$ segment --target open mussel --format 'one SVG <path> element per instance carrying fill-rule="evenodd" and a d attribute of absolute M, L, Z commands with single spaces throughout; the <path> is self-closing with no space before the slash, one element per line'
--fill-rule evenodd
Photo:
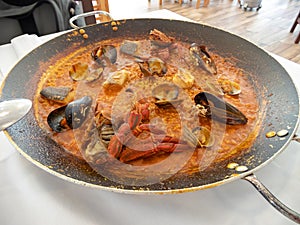
<path fill-rule="evenodd" d="M 214 95 L 210 93 L 206 92 L 201 92 L 195 96 L 194 100 L 201 116 L 210 117 L 219 121 L 227 124 L 234 125 L 246 124 L 248 120 L 244 114 L 235 107 Z"/>
<path fill-rule="evenodd" d="M 65 114 L 68 125 L 73 129 L 79 128 L 85 120 L 86 118 L 92 103 L 92 98 L 89 96 L 85 96 L 72 102 L 68 104 L 65 110 Z"/>
<path fill-rule="evenodd" d="M 101 65 L 106 66 L 107 62 L 114 64 L 117 60 L 117 51 L 115 46 L 111 45 L 101 45 L 93 50 L 91 54 L 92 58 L 96 61 L 98 61 Z"/>
<path fill-rule="evenodd" d="M 195 43 L 194 43 L 190 45 L 189 50 L 190 54 L 194 60 L 196 65 L 202 67 L 212 74 L 217 74 L 217 69 L 214 61 L 210 55 L 207 51 L 206 47 L 202 45 L 199 45 Z"/>
<path fill-rule="evenodd" d="M 47 118 L 47 122 L 50 128 L 56 132 L 62 132 L 68 129 L 69 129 L 69 127 L 66 121 L 65 114 L 66 105 L 61 107 L 54 110 L 49 114 Z"/>
<path fill-rule="evenodd" d="M 178 99 L 179 92 L 179 88 L 177 85 L 166 83 L 156 86 L 152 91 L 153 98 L 154 96 L 156 100 L 155 104 L 161 107 L 165 107 L 178 104 L 182 102 L 182 100 L 180 99 Z"/>
<path fill-rule="evenodd" d="M 82 125 L 86 118 L 90 109 L 92 103 L 92 99 L 90 96 L 86 96 L 79 99 L 75 100 L 71 102 L 67 105 L 61 107 L 54 110 L 48 115 L 47 120 L 48 125 L 56 132 L 62 132 L 68 129 L 74 129 L 78 128 Z"/>

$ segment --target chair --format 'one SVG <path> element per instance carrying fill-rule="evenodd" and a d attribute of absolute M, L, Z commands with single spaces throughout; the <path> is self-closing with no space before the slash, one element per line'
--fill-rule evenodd
<path fill-rule="evenodd" d="M 298 23 L 299 25 L 300 23 L 300 9 L 297 18 L 296 16 L 295 22 L 294 22 L 292 27 L 290 31 L 290 33 L 294 33 L 293 32 L 295 29 Z M 299 33 L 295 41 L 295 44 L 298 44 L 300 40 L 300 30 Z"/>
<path fill-rule="evenodd" d="M 81 12 L 78 12 L 82 10 L 79 5 L 75 4 L 72 0 L 28 0 L 24 1 L 18 0 L 6 0 L 4 1 L 0 1 L 0 25 L 1 29 L 0 38 L 0 44 L 9 43 L 11 39 L 17 36 L 24 34 L 29 34 L 44 35 L 52 33 L 66 30 L 71 28 L 69 24 L 69 18 Z"/>
<path fill-rule="evenodd" d="M 205 7 L 207 7 L 210 1 L 211 0 L 204 0 L 203 5 Z M 197 0 L 196 7 L 197 10 L 200 6 L 201 0 Z"/>
<path fill-rule="evenodd" d="M 197 0 L 196 4 L 196 8 L 197 10 L 200 6 L 201 0 Z M 210 0 L 204 0 L 204 2 L 203 6 L 205 7 L 209 4 Z M 183 2 L 183 0 L 178 0 L 178 2 L 181 6 Z M 161 7 L 162 3 L 162 0 L 159 0 L 159 4 Z M 151 0 L 147 0 L 150 2 L 151 2 Z M 191 1 L 193 0 L 189 0 Z"/>
<path fill-rule="evenodd" d="M 83 12 L 90 12 L 95 10 L 99 10 L 109 12 L 109 7 L 108 0 L 96 0 L 96 5 L 94 6 L 92 0 L 74 0 L 81 2 L 83 10 Z M 97 19 L 99 19 L 94 16 L 90 16 L 85 18 L 85 21 L 87 25 L 95 24 Z M 106 21 L 106 18 L 102 18 L 101 16 L 101 21 Z"/>

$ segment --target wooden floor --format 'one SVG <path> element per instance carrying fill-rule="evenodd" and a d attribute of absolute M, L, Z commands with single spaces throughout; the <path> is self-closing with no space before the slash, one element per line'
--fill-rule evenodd
<path fill-rule="evenodd" d="M 195 8 L 196 0 L 185 0 L 181 6 L 173 0 L 163 0 L 163 4 L 160 8 L 157 0 L 152 0 L 149 2 L 146 0 L 109 0 L 110 11 L 112 15 L 117 15 L 124 18 L 128 17 L 159 9 L 167 9 L 198 22 L 203 23 L 221 28 L 243 37 L 263 48 L 266 50 L 286 58 L 300 64 L 300 44 L 293 44 L 296 37 L 300 31 L 300 25 L 298 25 L 293 33 L 289 32 L 292 25 L 300 9 L 300 0 L 262 0 L 262 7 L 259 11 L 253 10 L 249 10 L 245 11 L 239 7 L 237 0 L 210 0 L 210 4 L 206 7 Z"/>

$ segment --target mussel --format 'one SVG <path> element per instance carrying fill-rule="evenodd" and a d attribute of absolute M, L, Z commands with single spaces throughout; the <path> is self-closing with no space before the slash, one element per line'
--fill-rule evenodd
<path fill-rule="evenodd" d="M 111 45 L 101 45 L 93 50 L 91 54 L 92 58 L 96 61 L 97 61 L 102 65 L 106 66 L 107 61 L 112 64 L 114 64 L 117 60 L 117 51 L 115 46 Z"/>
<path fill-rule="evenodd" d="M 122 44 L 120 46 L 120 52 L 126 55 L 132 56 L 133 57 L 137 59 L 144 60 L 146 60 L 150 58 L 151 57 L 148 51 L 145 51 L 145 47 L 144 49 L 143 44 L 141 41 L 138 41 L 124 40 Z"/>
<path fill-rule="evenodd" d="M 128 55 L 133 56 L 135 56 L 136 55 L 138 50 L 139 44 L 138 42 L 134 41 L 125 40 L 121 45 L 120 48 L 120 52 L 121 52 Z"/>
<path fill-rule="evenodd" d="M 65 101 L 67 97 L 71 90 L 71 88 L 69 87 L 57 87 L 50 86 L 43 88 L 40 93 L 44 98 L 54 101 L 61 102 Z"/>
<path fill-rule="evenodd" d="M 75 129 L 80 127 L 85 120 L 89 112 L 90 108 L 92 104 L 92 98 L 89 96 L 85 96 L 72 102 L 68 104 L 65 110 L 65 111 L 66 120 L 71 129 Z"/>
<path fill-rule="evenodd" d="M 207 51 L 206 47 L 202 45 L 199 45 L 195 43 L 194 43 L 190 45 L 189 50 L 190 54 L 194 60 L 197 66 L 203 67 L 205 69 L 209 72 L 213 74 L 217 74 L 217 69 L 214 61 L 210 55 Z"/>
<path fill-rule="evenodd" d="M 54 110 L 49 114 L 47 118 L 47 122 L 50 128 L 56 132 L 62 132 L 68 129 L 69 129 L 69 127 L 66 121 L 65 112 L 66 106 L 63 106 Z"/>
<path fill-rule="evenodd" d="M 237 125 L 246 124 L 248 120 L 244 114 L 242 112 L 232 105 L 228 103 L 216 96 L 210 93 L 206 92 L 200 92 L 195 96 L 194 100 L 196 104 L 196 105 L 200 110 L 198 111 L 204 115 L 201 116 L 209 117 L 213 119 L 215 119 L 221 122 L 232 125 Z"/>
<path fill-rule="evenodd" d="M 68 129 L 75 129 L 80 127 L 86 119 L 92 103 L 92 98 L 89 96 L 85 96 L 81 98 L 71 102 L 67 105 L 61 107 L 54 110 L 48 115 L 47 120 L 48 125 L 56 132 L 62 132 Z"/>
<path fill-rule="evenodd" d="M 155 104 L 158 106 L 163 107 L 171 106 L 172 105 L 176 105 L 182 102 L 182 99 L 178 99 L 179 91 L 179 87 L 176 85 L 167 83 L 163 83 L 155 87 L 152 91 L 153 98 L 154 96 L 156 100 Z"/>

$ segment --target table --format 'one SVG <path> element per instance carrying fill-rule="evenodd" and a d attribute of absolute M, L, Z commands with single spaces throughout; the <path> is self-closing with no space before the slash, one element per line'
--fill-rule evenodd
<path fill-rule="evenodd" d="M 244 181 L 240 180 L 214 188 L 195 192 L 173 195 L 137 195 L 123 194 L 93 189 L 68 182 L 47 173 L 29 162 L 17 152 L 4 135 L 0 132 L 0 225 L 7 225 L 54 225 L 58 224 L 69 225 L 92 225 L 96 224 L 111 225 L 170 225 L 197 225 L 201 224 L 212 225 L 231 225 L 235 224 L 248 225 L 290 225 L 295 224 L 284 217 L 269 205 L 251 185 Z M 299 143 L 291 142 L 284 152 L 266 166 L 255 173 L 275 195 L 296 211 L 300 212 L 300 147 Z M 0 69 L 6 74 L 18 60 L 12 44 L 0 46 Z M 300 88 L 300 65 L 274 55 L 277 60 L 284 66 L 294 80 L 296 85 Z M 145 15 L 145 17 L 154 17 L 186 19 L 166 10 L 160 10 Z M 40 38 L 34 37 L 36 42 L 30 46 L 22 41 L 23 46 L 27 45 L 27 50 L 57 35 L 54 34 Z M 27 52 L 18 52 L 20 58 Z"/>

